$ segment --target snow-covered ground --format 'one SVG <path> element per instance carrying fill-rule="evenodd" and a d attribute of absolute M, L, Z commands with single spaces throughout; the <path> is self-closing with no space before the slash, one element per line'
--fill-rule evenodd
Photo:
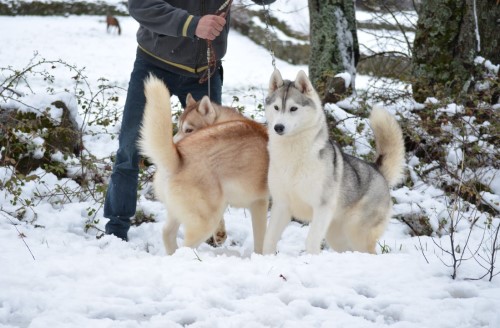
<path fill-rule="evenodd" d="M 144 196 L 138 201 L 141 210 L 158 218 L 157 223 L 145 223 L 130 230 L 128 244 L 109 235 L 97 240 L 95 230 L 84 231 L 88 208 L 94 205 L 89 201 L 54 202 L 42 201 L 34 206 L 37 216 L 33 224 L 20 221 L 6 214 L 16 209 L 7 190 L 0 190 L 0 237 L 2 248 L 0 255 L 0 327 L 250 327 L 500 327 L 500 280 L 465 280 L 481 276 L 485 271 L 472 260 L 462 263 L 457 280 L 450 279 L 449 258 L 433 241 L 447 248 L 448 238 L 410 237 L 408 227 L 393 219 L 380 241 L 379 255 L 326 251 L 314 256 L 303 253 L 307 227 L 297 223 L 290 224 L 278 246 L 280 251 L 275 257 L 252 254 L 253 240 L 249 215 L 244 210 L 229 208 L 225 216 L 229 239 L 219 249 L 203 244 L 197 251 L 181 247 L 173 256 L 166 256 L 160 237 L 161 226 L 166 213 L 162 205 Z M 0 67 L 12 66 L 17 69 L 25 67 L 35 51 L 48 60 L 61 59 L 82 68 L 93 87 L 101 76 L 126 89 L 134 58 L 136 23 L 130 18 L 121 18 L 122 36 L 106 33 L 103 17 L 0 17 Z M 235 95 L 249 111 L 263 101 L 272 70 L 270 53 L 234 31 L 230 35 L 228 54 L 224 61 L 224 103 L 232 103 Z M 423 209 L 435 222 L 451 208 L 442 192 L 420 182 L 413 189 L 401 188 L 394 191 L 395 213 L 406 213 Z M 117 140 L 100 134 L 85 137 L 85 147 L 100 160 L 116 151 Z M 21 196 L 28 198 L 36 191 L 42 192 L 71 181 L 59 181 L 50 173 L 41 178 L 46 184 L 27 183 Z M 61 67 L 54 69 L 56 93 L 72 86 L 71 75 Z M 285 78 L 293 79 L 299 69 L 308 70 L 277 60 L 277 66 Z M 467 238 L 468 228 L 465 218 L 458 227 L 457 240 L 463 242 Z M 46 83 L 35 79 L 34 91 L 43 98 Z M 471 235 L 471 244 L 480 243 L 483 236 L 480 229 Z M 0 181 L 7 181 L 9 170 L 0 167 Z M 348 115 L 339 108 L 329 105 L 339 118 Z M 366 87 L 366 78 L 360 78 L 356 84 L 358 88 Z M 106 221 L 98 211 L 98 227 L 102 228 Z M 346 119 L 345 132 L 357 128 Z M 118 127 L 110 126 L 109 133 L 117 133 Z M 124 91 L 120 91 L 119 105 L 123 103 Z M 360 35 L 360 43 L 371 41 Z M 492 223 L 498 226 L 498 216 Z"/>

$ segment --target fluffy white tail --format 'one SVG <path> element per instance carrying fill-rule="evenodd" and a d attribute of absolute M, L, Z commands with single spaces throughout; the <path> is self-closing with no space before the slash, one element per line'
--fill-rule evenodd
<path fill-rule="evenodd" d="M 179 155 L 173 142 L 172 121 L 170 99 L 170 94 L 168 89 L 162 81 L 151 74 L 144 82 L 144 90 L 146 98 L 146 103 L 143 116 L 142 126 L 140 132 L 140 137 L 138 143 L 139 148 L 142 154 L 146 156 L 158 167 L 164 168 L 171 172 L 175 170 L 179 164 Z"/>
<path fill-rule="evenodd" d="M 382 107 L 373 107 L 370 117 L 370 123 L 375 135 L 376 151 L 376 164 L 386 180 L 391 187 L 399 183 L 403 176 L 405 150 L 403 137 L 401 128 L 395 118 Z"/>

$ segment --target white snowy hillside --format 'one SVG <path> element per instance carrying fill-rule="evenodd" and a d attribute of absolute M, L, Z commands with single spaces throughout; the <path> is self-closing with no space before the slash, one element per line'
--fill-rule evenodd
<path fill-rule="evenodd" d="M 83 149 L 80 157 L 55 154 L 51 160 L 64 168 L 69 177 L 60 178 L 43 167 L 19 177 L 11 164 L 0 167 L 0 328 L 90 327 L 94 328 L 259 327 L 343 327 L 452 328 L 500 327 L 500 278 L 487 275 L 489 258 L 499 246 L 495 233 L 500 223 L 500 174 L 495 163 L 482 168 L 484 181 L 490 188 L 482 196 L 490 211 L 466 203 L 421 179 L 420 173 L 428 169 L 416 156 L 407 156 L 407 184 L 393 189 L 394 216 L 379 243 L 376 256 L 355 252 L 337 253 L 326 248 L 318 256 L 304 253 L 308 226 L 293 221 L 285 231 L 275 256 L 254 255 L 250 213 L 231 207 L 224 214 L 228 237 L 224 245 L 214 248 L 204 243 L 196 250 L 181 247 L 173 256 L 166 256 L 160 233 L 168 212 L 152 195 L 149 178 L 155 168 L 144 168 L 137 213 L 150 220 L 130 229 L 128 242 L 102 234 L 106 220 L 102 215 L 102 195 L 118 145 L 120 117 L 135 56 L 137 23 L 130 17 L 118 17 L 122 28 L 121 36 L 106 32 L 105 17 L 95 16 L 0 16 L 0 83 L 30 66 L 26 79 L 10 87 L 9 98 L 0 98 L 1 117 L 12 108 L 41 115 L 46 110 L 56 122 L 64 115 L 53 103 L 57 100 L 65 102 L 82 133 Z M 235 31 L 231 31 L 224 61 L 223 103 L 243 107 L 246 115 L 264 123 L 262 107 L 273 68 L 269 51 Z M 326 109 L 341 123 L 337 128 L 355 141 L 346 151 L 364 156 L 373 152 L 370 141 L 372 134 L 365 118 L 357 117 L 345 110 L 359 105 L 357 98 L 353 97 L 340 104 L 328 104 Z M 308 31 L 307 0 L 279 0 L 270 7 L 274 15 L 289 22 L 297 30 Z M 396 218 L 410 215 L 427 217 L 434 232 L 427 236 L 414 236 L 409 226 Z M 44 138 L 46 131 L 16 132 L 19 139 L 30 141 L 29 155 L 43 154 L 48 146 Z M 396 101 L 386 107 L 401 120 L 409 118 L 412 110 L 421 110 L 423 105 L 407 99 Z M 284 78 L 294 80 L 298 70 L 308 71 L 307 65 L 296 66 L 278 59 L 276 63 Z M 372 33 L 359 33 L 359 43 L 371 49 L 391 45 L 375 39 Z M 449 148 L 446 155 L 459 171 L 462 155 L 458 146 Z M 357 76 L 356 86 L 360 93 L 373 87 L 370 76 Z M 454 218 L 454 244 L 450 247 L 450 236 L 442 230 L 447 218 Z M 436 105 L 440 111 L 452 113 L 463 110 L 460 106 Z M 452 279 L 453 263 L 450 253 L 459 257 L 456 279 Z M 478 64 L 498 73 L 498 66 L 478 59 Z M 9 145 L 1 135 L 0 153 Z M 359 20 L 376 19 L 365 13 L 360 13 Z M 391 83 L 387 87 L 407 88 L 403 83 Z M 182 227 L 177 239 L 181 245 L 184 237 Z M 471 134 L 483 130 L 474 128 L 470 117 Z M 84 173 L 90 182 L 84 186 L 81 177 Z M 471 230 L 471 220 L 477 223 Z M 481 122 L 483 128 L 491 123 Z"/>

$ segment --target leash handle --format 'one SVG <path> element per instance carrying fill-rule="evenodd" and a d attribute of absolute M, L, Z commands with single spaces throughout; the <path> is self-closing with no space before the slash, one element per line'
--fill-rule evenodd
<path fill-rule="evenodd" d="M 208 95 L 210 98 L 210 80 L 212 76 L 216 70 L 215 68 L 217 61 L 215 57 L 215 52 L 213 48 L 211 40 L 206 40 L 207 44 L 207 69 L 205 73 L 200 77 L 199 82 L 201 84 L 207 82 L 208 86 Z M 232 3 L 232 0 L 226 0 L 217 10 L 214 14 L 215 15 L 221 16 L 222 14 L 226 14 L 226 18 Z"/>
<path fill-rule="evenodd" d="M 207 64 L 208 62 L 207 69 L 207 85 L 208 89 L 207 93 L 210 100 L 211 98 L 211 77 L 212 75 L 210 67 L 211 67 L 211 51 L 212 45 L 211 47 L 211 42 L 207 40 Z"/>

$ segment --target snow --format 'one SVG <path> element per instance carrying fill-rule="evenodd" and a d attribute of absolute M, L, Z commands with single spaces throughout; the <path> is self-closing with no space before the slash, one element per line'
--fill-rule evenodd
<path fill-rule="evenodd" d="M 476 0 L 474 0 L 473 3 L 474 20 L 475 24 L 475 33 L 477 45 L 477 52 L 480 52 L 481 50 L 481 46 L 478 22 L 476 4 Z"/>
<path fill-rule="evenodd" d="M 348 21 L 340 7 L 335 7 L 335 10 L 334 14 L 336 18 L 336 32 L 337 42 L 339 46 L 339 51 L 341 55 L 342 65 L 352 77 L 349 80 L 351 85 L 354 90 L 355 88 L 355 81 L 356 69 L 355 65 L 354 42 L 354 38 L 352 33 L 349 29 Z M 351 50 L 349 53 L 349 48 Z"/>
<path fill-rule="evenodd" d="M 446 113 L 448 116 L 452 116 L 458 113 L 464 112 L 463 111 L 464 109 L 462 105 L 452 104 L 448 104 L 443 108 L 438 108 L 437 111 L 440 112 Z"/>
<path fill-rule="evenodd" d="M 335 77 L 340 77 L 345 81 L 344 85 L 346 89 L 348 88 L 351 83 L 351 75 L 347 72 L 342 72 L 337 74 L 336 73 Z"/>
<path fill-rule="evenodd" d="M 485 57 L 477 56 L 474 61 L 476 64 L 480 65 L 484 65 L 486 69 L 490 71 L 493 74 L 498 74 L 500 68 L 500 64 L 496 65 L 494 65 L 491 61 L 484 58 Z"/>
<path fill-rule="evenodd" d="M 275 256 L 252 255 L 253 241 L 249 212 L 231 207 L 225 214 L 228 239 L 221 247 L 216 248 L 203 244 L 196 250 L 181 248 L 172 256 L 166 256 L 161 239 L 161 229 L 166 212 L 162 204 L 149 198 L 146 187 L 138 202 L 138 209 L 154 216 L 158 221 L 130 228 L 128 244 L 108 235 L 96 240 L 96 230 L 85 230 L 86 221 L 93 219 L 93 209 L 97 214 L 97 227 L 103 229 L 102 209 L 92 200 L 69 191 L 79 189 L 77 183 L 38 169 L 31 175 L 40 177 L 21 186 L 16 206 L 14 196 L 5 189 L 0 189 L 0 237 L 2 248 L 0 255 L 0 327 L 219 327 L 456 327 L 500 327 L 500 279 L 465 280 L 482 276 L 485 271 L 473 260 L 462 262 L 457 280 L 450 279 L 449 256 L 443 251 L 449 244 L 448 236 L 411 237 L 407 226 L 395 219 L 391 220 L 375 255 L 348 252 L 339 254 L 326 249 L 319 255 L 304 254 L 305 238 L 308 227 L 296 222 L 289 224 L 278 246 L 280 252 Z M 35 51 L 48 60 L 61 59 L 82 68 L 93 89 L 99 84 L 98 78 L 103 77 L 125 89 L 134 60 L 136 23 L 129 17 L 119 17 L 123 31 L 121 36 L 106 33 L 103 17 L 87 16 L 64 17 L 0 17 L 0 30 L 9 32 L 0 34 L 0 66 L 20 69 L 26 66 Z M 232 104 L 236 95 L 239 99 L 238 103 L 262 120 L 257 105 L 263 103 L 272 69 L 270 52 L 254 44 L 242 35 L 232 30 L 224 66 L 223 103 Z M 393 191 L 395 215 L 425 213 L 437 231 L 442 218 L 452 210 L 450 199 L 441 191 L 420 180 L 417 171 L 421 164 L 415 158 L 408 162 L 408 170 L 414 184 L 412 188 L 402 187 Z M 80 124 L 85 129 L 84 146 L 95 157 L 97 166 L 110 165 L 109 156 L 116 151 L 119 122 L 103 131 L 99 127 Z M 327 109 L 343 120 L 342 131 L 358 136 L 355 152 L 367 154 L 370 131 L 365 119 L 352 116 L 331 103 Z M 44 108 L 54 101 L 53 95 L 45 95 L 46 83 L 40 78 L 35 78 L 31 90 L 18 86 L 28 105 Z M 66 100 L 73 85 L 71 72 L 57 64 L 54 91 Z M 485 168 L 485 181 L 493 182 L 491 191 L 482 196 L 497 207 L 500 193 L 500 175 L 490 168 Z M 457 241 L 463 244 L 469 233 L 466 217 L 478 214 L 472 207 L 453 214 L 462 223 L 457 226 Z M 277 59 L 277 66 L 285 78 L 293 79 L 299 69 L 307 70 L 307 66 L 294 66 Z M 482 241 L 487 245 L 490 230 L 473 230 L 469 241 L 472 248 Z M 21 201 L 32 200 L 22 221 L 14 217 Z M 11 167 L 0 167 L 0 181 L 7 182 L 12 174 Z M 296 22 L 305 22 L 307 12 L 290 10 L 299 16 Z M 357 89 L 368 88 L 367 80 L 358 76 Z M 440 109 L 448 114 L 463 109 L 449 106 Z M 303 8 L 304 1 L 282 1 Z M 123 105 L 125 91 L 120 90 L 118 107 Z M 491 220 L 493 226 L 500 224 L 500 217 Z M 279 3 L 280 13 L 286 13 L 285 5 Z M 488 219 L 479 215 L 479 225 Z M 64 160 L 59 153 L 53 159 Z M 178 237 L 182 243 L 182 228 Z"/>
<path fill-rule="evenodd" d="M 308 0 L 280 0 L 275 2 L 271 5 L 265 7 L 270 11 L 271 15 L 286 23 L 292 30 L 305 35 L 309 35 L 309 17 Z M 250 5 L 254 3 L 249 0 L 238 0 L 245 5 Z M 260 8 L 255 4 L 250 8 L 255 9 Z"/>

